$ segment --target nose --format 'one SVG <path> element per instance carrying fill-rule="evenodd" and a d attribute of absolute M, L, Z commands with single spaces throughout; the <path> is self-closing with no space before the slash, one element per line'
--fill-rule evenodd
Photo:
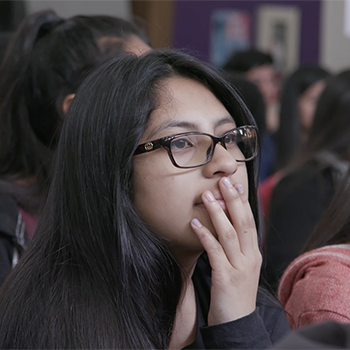
<path fill-rule="evenodd" d="M 222 176 L 228 176 L 234 174 L 238 168 L 238 164 L 234 157 L 219 143 L 217 143 L 212 158 L 210 162 L 203 166 L 203 172 L 206 177 L 212 177 L 217 175 Z"/>

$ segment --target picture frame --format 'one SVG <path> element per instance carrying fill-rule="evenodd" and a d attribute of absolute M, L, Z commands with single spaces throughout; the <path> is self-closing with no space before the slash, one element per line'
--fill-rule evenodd
<path fill-rule="evenodd" d="M 251 27 L 252 19 L 250 13 L 245 11 L 227 10 L 218 10 L 212 13 L 211 20 L 210 53 L 210 62 L 217 67 L 222 68 L 233 53 L 247 49 L 251 46 Z"/>
<path fill-rule="evenodd" d="M 269 53 L 273 56 L 276 71 L 283 75 L 296 69 L 299 64 L 300 44 L 301 10 L 298 7 L 277 5 L 261 5 L 258 10 L 257 19 L 256 45 L 258 49 Z"/>

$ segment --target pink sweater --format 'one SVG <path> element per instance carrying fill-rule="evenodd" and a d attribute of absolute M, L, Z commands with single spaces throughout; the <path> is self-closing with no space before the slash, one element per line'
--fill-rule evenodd
<path fill-rule="evenodd" d="M 281 279 L 278 292 L 278 297 L 285 309 L 292 329 L 299 328 L 309 324 L 318 323 L 327 320 L 333 320 L 342 323 L 350 323 L 350 245 L 343 244 L 339 245 L 328 246 L 308 252 L 295 259 L 288 267 L 285 271 Z"/>

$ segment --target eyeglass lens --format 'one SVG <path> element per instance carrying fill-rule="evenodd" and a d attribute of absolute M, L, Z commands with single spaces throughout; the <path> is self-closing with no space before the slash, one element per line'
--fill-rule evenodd
<path fill-rule="evenodd" d="M 212 156 L 214 143 L 211 137 L 207 135 L 197 134 L 191 134 L 187 135 L 181 135 L 173 139 L 170 144 L 171 153 L 177 165 L 184 167 L 198 166 L 206 162 Z M 256 153 L 256 141 L 257 137 L 255 129 L 251 128 L 243 128 L 241 129 L 235 129 L 224 137 L 224 143 L 226 148 L 237 161 L 245 161 L 254 157 Z"/>

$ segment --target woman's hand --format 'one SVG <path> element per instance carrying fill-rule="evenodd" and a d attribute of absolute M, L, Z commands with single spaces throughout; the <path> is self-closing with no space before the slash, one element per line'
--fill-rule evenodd
<path fill-rule="evenodd" d="M 197 235 L 208 255 L 212 271 L 211 301 L 208 318 L 208 325 L 212 325 L 232 321 L 252 313 L 256 307 L 256 298 L 262 259 L 258 244 L 257 233 L 254 218 L 246 195 L 243 194 L 243 187 L 239 184 L 232 185 L 229 179 L 225 177 L 219 180 L 220 191 L 226 203 L 229 219 L 210 191 L 205 191 L 202 195 L 203 202 L 210 216 L 218 238 L 216 239 L 213 234 L 196 219 L 192 220 L 192 228 Z"/>

